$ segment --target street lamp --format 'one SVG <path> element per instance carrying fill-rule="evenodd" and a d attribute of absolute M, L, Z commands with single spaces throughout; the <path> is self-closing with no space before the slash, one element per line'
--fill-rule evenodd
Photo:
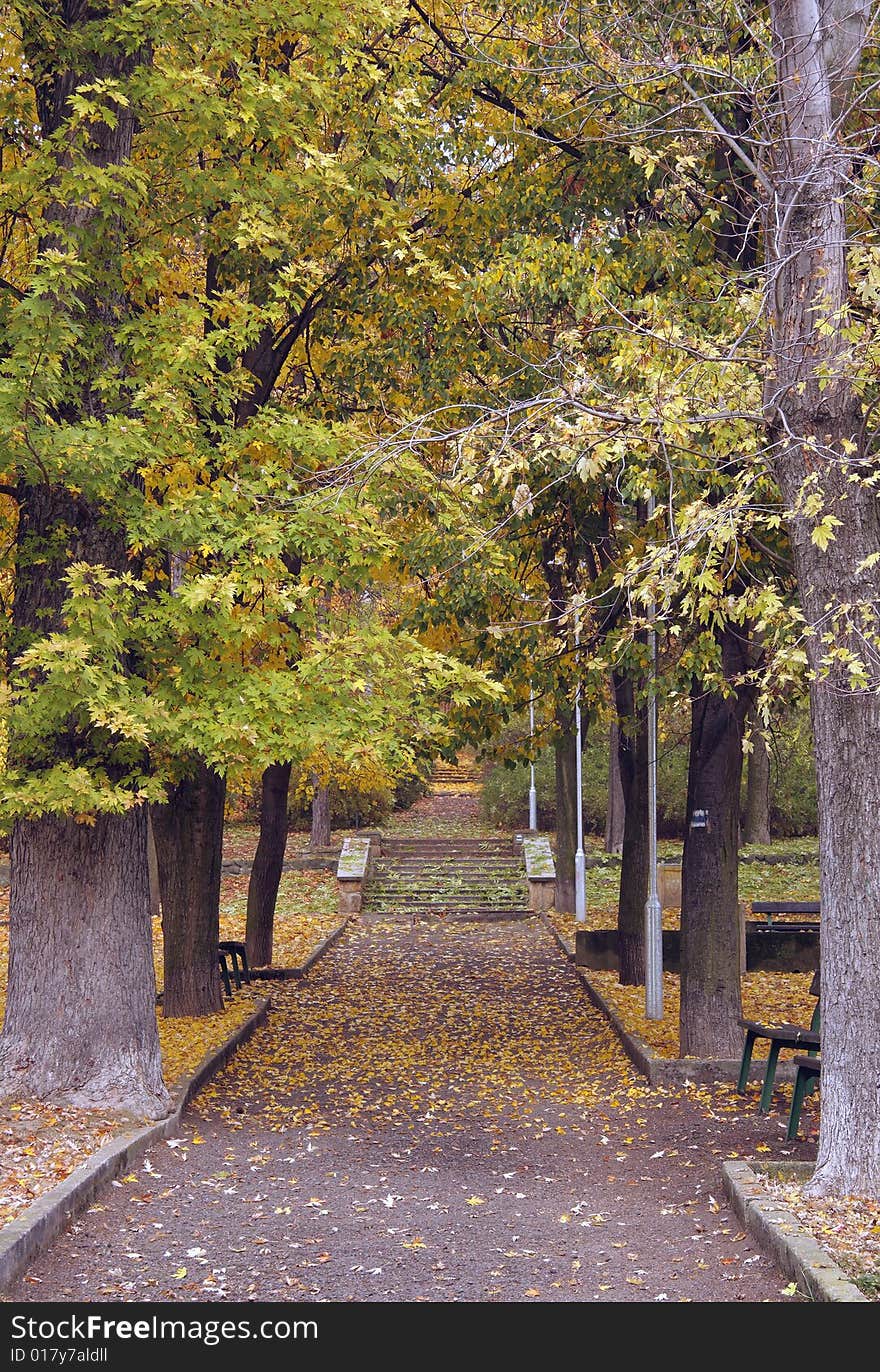
<path fill-rule="evenodd" d="M 586 918 L 585 862 L 582 781 L 582 750 L 581 695 L 579 659 L 579 651 L 575 653 L 576 682 L 575 707 L 576 729 L 576 793 L 578 845 L 574 862 L 575 884 L 575 919 L 577 924 L 585 924 Z M 580 634 L 580 613 L 578 608 L 575 613 L 575 650 L 579 650 Z"/>
<path fill-rule="evenodd" d="M 645 940 L 646 962 L 645 999 L 646 1019 L 663 1020 L 662 943 L 662 907 L 659 899 L 657 883 L 657 720 L 656 687 L 657 647 L 654 623 L 655 606 L 652 601 L 649 607 L 650 625 L 648 636 L 650 683 L 648 705 L 648 831 L 649 887 L 645 908 Z M 647 520 L 652 519 L 654 512 L 654 496 L 649 494 L 647 504 Z"/>
<path fill-rule="evenodd" d="M 530 764 L 529 811 L 529 829 L 536 832 L 538 828 L 537 811 L 537 799 L 535 781 L 535 768 L 533 759 Z M 533 747 L 534 733 L 534 695 L 533 686 L 530 685 L 530 752 Z"/>

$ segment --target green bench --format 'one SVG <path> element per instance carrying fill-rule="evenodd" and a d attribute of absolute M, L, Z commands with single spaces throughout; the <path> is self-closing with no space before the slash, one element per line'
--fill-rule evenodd
<path fill-rule="evenodd" d="M 821 1067 L 818 1056 L 796 1056 L 793 1060 L 798 1069 L 794 1085 L 787 1134 L 787 1139 L 792 1142 L 797 1136 L 802 1106 L 806 1094 L 818 1085 Z"/>
<path fill-rule="evenodd" d="M 811 983 L 810 993 L 818 998 L 809 1029 L 787 1023 L 775 1026 L 744 1019 L 740 1020 L 740 1025 L 746 1030 L 737 1091 L 741 1094 L 745 1093 L 749 1075 L 754 1045 L 760 1039 L 769 1041 L 769 1049 L 759 1107 L 760 1114 L 767 1114 L 770 1108 L 779 1056 L 782 1049 L 806 1049 L 811 1056 L 819 1052 L 820 1042 L 819 972 L 816 972 Z"/>

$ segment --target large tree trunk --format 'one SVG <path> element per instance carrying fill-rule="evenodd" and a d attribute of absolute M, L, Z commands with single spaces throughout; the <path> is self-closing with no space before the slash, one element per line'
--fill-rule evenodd
<path fill-rule="evenodd" d="M 152 825 L 148 811 L 147 834 L 147 850 L 151 920 L 160 917 L 161 907 L 161 895 L 159 881 L 158 855 Z"/>
<path fill-rule="evenodd" d="M 163 917 L 164 959 L 163 1011 L 166 1018 L 207 1015 L 222 1009 L 223 1003 L 218 964 L 220 879 L 221 875 L 225 779 L 200 761 L 192 773 L 173 788 L 166 804 L 152 807 L 152 820 L 158 853 Z"/>
<path fill-rule="evenodd" d="M 765 199 L 764 227 L 774 300 L 769 338 L 773 367 L 765 392 L 771 463 L 787 508 L 802 608 L 813 633 L 805 641 L 812 670 L 811 703 L 818 787 L 821 882 L 822 1069 L 819 1156 L 811 1192 L 880 1196 L 880 997 L 880 768 L 877 761 L 880 720 L 876 657 L 880 584 L 880 510 L 874 485 L 876 458 L 866 445 L 863 409 L 853 383 L 852 342 L 847 336 L 848 304 L 846 195 L 852 181 L 849 159 L 840 141 L 841 114 L 861 58 L 869 4 L 829 0 L 821 8 L 804 0 L 771 0 L 779 125 L 771 130 L 773 193 Z M 822 508 L 814 512 L 802 502 L 806 493 L 819 493 Z M 838 521 L 817 534 L 817 523 L 828 514 Z M 830 645 L 843 658 L 822 661 Z"/>
<path fill-rule="evenodd" d="M 575 912 L 575 886 L 574 859 L 578 842 L 577 824 L 576 739 L 570 714 L 557 715 L 557 726 L 561 731 L 554 743 L 556 795 L 556 907 L 560 911 Z"/>
<path fill-rule="evenodd" d="M 609 745 L 608 792 L 604 846 L 607 853 L 618 854 L 622 852 L 624 837 L 625 815 L 625 805 L 618 751 L 619 746 L 618 739 L 619 731 L 616 719 L 611 722 L 609 733 Z"/>
<path fill-rule="evenodd" d="M 291 763 L 272 764 L 264 770 L 262 780 L 260 834 L 249 881 L 246 928 L 246 948 L 250 966 L 261 967 L 271 965 L 273 950 L 274 916 L 287 839 L 287 813 Z"/>
<path fill-rule="evenodd" d="M 712 1058 L 734 1058 L 741 1050 L 741 984 L 738 894 L 738 835 L 744 720 L 752 699 L 743 687 L 728 696 L 706 690 L 699 681 L 694 681 L 691 694 L 691 730 L 687 806 L 688 827 L 685 836 L 682 871 L 680 1042 L 681 1054 Z M 748 643 L 735 625 L 721 631 L 722 671 L 730 682 L 749 669 Z M 706 812 L 707 827 L 694 826 L 697 811 Z"/>
<path fill-rule="evenodd" d="M 770 757 L 765 737 L 761 731 L 758 720 L 754 718 L 751 739 L 752 748 L 748 755 L 745 811 L 742 826 L 742 839 L 744 844 L 767 845 L 771 842 L 770 827 Z"/>
<path fill-rule="evenodd" d="M 649 877 L 648 817 L 648 747 L 646 706 L 636 709 L 633 683 L 630 677 L 614 673 L 615 700 L 619 719 L 618 752 L 620 776 L 624 800 L 625 820 L 617 922 L 618 940 L 619 982 L 626 985 L 644 984 L 645 975 L 645 914 Z"/>
<path fill-rule="evenodd" d="M 330 791 L 328 786 L 320 786 L 315 779 L 312 807 L 312 815 L 310 845 L 313 849 L 328 848 L 331 842 L 331 824 Z"/>
<path fill-rule="evenodd" d="M 16 823 L 12 841 L 9 987 L 0 1051 L 0 1090 L 157 1117 L 167 1109 L 155 1012 L 145 814 L 140 805 L 121 815 L 97 815 L 91 824 L 50 816 Z M 71 96 L 85 83 L 125 81 L 149 58 L 126 39 L 116 46 L 99 30 L 107 5 L 64 6 L 64 42 L 60 45 L 53 21 L 24 24 L 22 38 L 47 157 L 55 148 L 59 170 L 44 213 L 39 255 L 59 246 L 79 260 L 76 300 L 42 291 L 39 307 L 45 315 L 47 357 L 60 336 L 66 349 L 57 372 L 65 396 L 44 426 L 38 405 L 23 416 L 28 450 L 17 485 L 19 507 L 11 652 L 61 627 L 66 571 L 80 561 L 119 572 L 132 570 L 122 517 L 109 515 L 96 494 L 84 491 L 81 475 L 69 488 L 54 474 L 64 447 L 63 425 L 100 424 L 106 417 L 106 401 L 125 374 L 116 333 L 131 314 L 120 263 L 126 236 L 121 221 L 81 192 L 68 202 L 57 193 L 70 155 L 65 129 Z M 127 765 L 83 717 L 71 717 L 49 750 L 45 738 L 36 756 L 29 755 L 28 739 L 10 731 L 10 759 L 34 775 L 49 761 L 96 762 L 112 776 Z M 117 105 L 112 122 L 92 121 L 79 150 L 101 184 L 131 157 L 135 118 L 130 106 Z M 39 450 L 46 444 L 55 456 L 44 467 Z"/>
<path fill-rule="evenodd" d="M 10 960 L 5 1017 L 0 1045 L 0 1094 L 68 1102 L 79 1107 L 119 1110 L 154 1118 L 166 1113 L 170 1102 L 162 1079 L 156 1018 L 146 853 L 146 814 L 142 805 L 121 816 L 99 816 L 91 826 L 52 816 L 14 824 L 11 846 Z"/>

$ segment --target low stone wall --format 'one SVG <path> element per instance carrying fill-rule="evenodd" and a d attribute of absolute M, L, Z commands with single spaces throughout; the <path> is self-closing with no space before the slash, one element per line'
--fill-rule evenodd
<path fill-rule="evenodd" d="M 549 841 L 546 837 L 526 836 L 523 840 L 523 850 L 529 894 L 529 911 L 535 913 L 540 913 L 553 907 L 555 903 L 556 883 L 555 863 Z"/>
<path fill-rule="evenodd" d="M 347 837 L 343 842 L 337 867 L 337 880 L 340 916 L 348 916 L 359 912 L 362 907 L 364 887 L 368 878 L 373 860 L 374 841 L 370 836 Z"/>
<path fill-rule="evenodd" d="M 747 921 L 745 936 L 747 971 L 803 972 L 817 970 L 819 965 L 819 941 L 818 924 L 815 931 L 787 930 L 782 924 L 769 928 L 758 921 Z M 618 970 L 617 931 L 613 929 L 591 931 L 576 930 L 575 962 L 579 966 L 595 970 Z M 666 929 L 663 933 L 663 970 L 674 972 L 680 971 L 680 931 Z"/>

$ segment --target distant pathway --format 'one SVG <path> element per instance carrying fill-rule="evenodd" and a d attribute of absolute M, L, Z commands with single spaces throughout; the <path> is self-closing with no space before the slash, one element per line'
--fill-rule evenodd
<path fill-rule="evenodd" d="M 476 924 L 396 921 L 356 925 L 304 981 L 275 988 L 270 1021 L 190 1111 L 179 1139 L 159 1145 L 38 1261 L 10 1295 L 13 1301 L 81 1300 L 626 1301 L 776 1301 L 785 1281 L 743 1235 L 723 1200 L 718 1162 L 773 1138 L 769 1126 L 727 1093 L 651 1091 L 631 1070 L 544 927 L 535 921 Z"/>

